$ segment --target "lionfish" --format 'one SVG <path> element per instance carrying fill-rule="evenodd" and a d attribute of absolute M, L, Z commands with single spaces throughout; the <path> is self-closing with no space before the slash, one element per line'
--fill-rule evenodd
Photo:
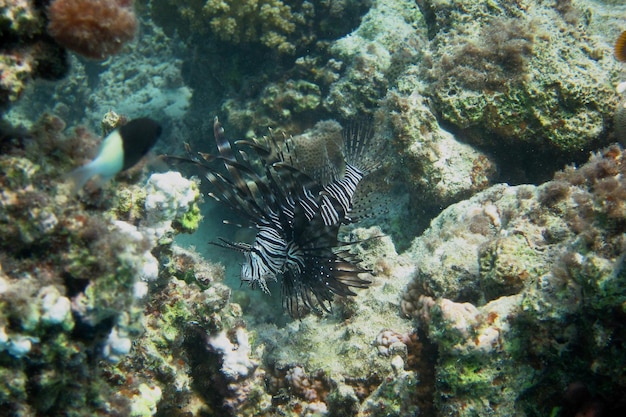
<path fill-rule="evenodd" d="M 345 297 L 357 295 L 351 288 L 367 288 L 371 282 L 361 278 L 359 274 L 371 274 L 372 271 L 359 265 L 363 261 L 349 250 L 356 242 L 341 242 L 338 237 L 340 226 L 356 222 L 361 217 L 354 208 L 355 191 L 363 178 L 379 166 L 367 150 L 372 135 L 369 129 L 343 129 L 345 173 L 339 175 L 331 169 L 330 178 L 326 181 L 308 175 L 297 167 L 297 150 L 291 149 L 287 140 L 280 143 L 272 132 L 264 144 L 257 140 L 239 140 L 232 143 L 225 136 L 223 128 L 216 116 L 213 129 L 218 151 L 217 155 L 197 152 L 200 157 L 193 154 L 186 143 L 188 158 L 167 156 L 166 160 L 190 162 L 201 167 L 213 190 L 209 195 L 227 206 L 257 231 L 253 243 L 233 242 L 222 239 L 216 245 L 241 252 L 244 257 L 240 278 L 253 288 L 258 287 L 269 294 L 268 282 L 282 281 L 283 306 L 292 317 L 300 317 L 304 308 L 319 314 L 330 312 L 334 295 Z M 254 152 L 257 158 L 253 161 L 244 149 Z"/>

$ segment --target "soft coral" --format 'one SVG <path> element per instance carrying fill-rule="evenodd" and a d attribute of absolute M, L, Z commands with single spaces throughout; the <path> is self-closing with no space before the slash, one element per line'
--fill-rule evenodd
<path fill-rule="evenodd" d="M 118 53 L 125 43 L 133 39 L 137 28 L 137 20 L 130 0 L 53 0 L 48 8 L 48 32 L 59 44 L 86 57 L 96 59 L 104 59 L 111 55 Z"/>

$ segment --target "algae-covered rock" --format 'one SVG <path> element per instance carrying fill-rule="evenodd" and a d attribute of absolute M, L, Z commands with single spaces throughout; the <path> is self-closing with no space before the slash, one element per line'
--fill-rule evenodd
<path fill-rule="evenodd" d="M 333 82 L 327 95 L 324 100 L 324 106 L 331 111 L 349 119 L 361 114 L 371 113 L 390 88 L 394 88 L 396 78 L 404 71 L 406 66 L 419 61 L 422 47 L 426 44 L 426 32 L 423 18 L 415 2 L 407 0 L 395 0 L 391 1 L 374 1 L 371 8 L 363 18 L 360 26 L 351 33 L 333 43 L 330 51 L 335 59 L 345 64 L 339 79 Z"/>
<path fill-rule="evenodd" d="M 380 112 L 387 115 L 388 130 L 383 130 L 383 135 L 389 135 L 392 162 L 390 175 L 401 180 L 408 194 L 408 205 L 397 212 L 403 233 L 393 235 L 396 243 L 402 245 L 402 239 L 413 239 L 415 233 L 426 228 L 431 218 L 440 212 L 442 208 L 468 197 L 492 184 L 497 172 L 495 161 L 487 154 L 459 140 L 450 132 L 442 128 L 430 107 L 427 104 L 426 98 L 418 93 L 418 88 L 421 82 L 416 71 L 407 71 L 398 82 L 399 88 L 388 93 L 383 102 Z M 414 219 L 409 225 L 405 220 L 407 211 L 413 215 Z"/>
<path fill-rule="evenodd" d="M 423 61 L 430 84 L 427 88 L 435 109 L 442 119 L 463 133 L 472 143 L 493 146 L 504 140 L 509 143 L 521 141 L 548 149 L 570 152 L 580 149 L 588 149 L 601 138 L 606 136 L 608 116 L 612 114 L 617 99 L 612 85 L 619 69 L 611 54 L 611 41 L 600 41 L 595 37 L 605 35 L 594 21 L 608 12 L 591 4 L 580 2 L 557 6 L 552 2 L 536 1 L 452 1 L 426 0 L 419 4 L 426 18 L 432 41 Z"/>
<path fill-rule="evenodd" d="M 582 380 L 591 395 L 609 403 L 620 398 L 626 383 L 621 365 L 625 353 L 615 345 L 625 336 L 615 320 L 621 315 L 626 297 L 623 272 L 626 179 L 626 162 L 621 148 L 614 146 L 592 156 L 588 163 L 578 168 L 570 167 L 556 174 L 555 179 L 540 186 L 495 186 L 443 211 L 405 255 L 416 265 L 415 275 L 403 295 L 402 310 L 428 332 L 429 339 L 438 345 L 436 401 L 439 415 L 548 415 L 562 403 L 562 394 L 570 383 Z"/>

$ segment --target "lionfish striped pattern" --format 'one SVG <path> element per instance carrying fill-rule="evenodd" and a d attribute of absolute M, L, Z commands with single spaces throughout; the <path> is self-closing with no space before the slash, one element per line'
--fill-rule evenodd
<path fill-rule="evenodd" d="M 199 153 L 201 159 L 193 155 L 188 148 L 189 158 L 167 157 L 170 161 L 192 162 L 202 167 L 206 178 L 213 187 L 212 197 L 228 206 L 257 231 L 253 243 L 233 242 L 221 239 L 218 245 L 241 252 L 245 258 L 241 268 L 241 280 L 268 293 L 268 282 L 282 281 L 283 305 L 293 317 L 299 317 L 308 310 L 321 314 L 330 311 L 334 296 L 355 296 L 353 288 L 366 288 L 370 283 L 359 275 L 372 272 L 360 266 L 361 259 L 350 252 L 350 247 L 358 242 L 343 242 L 338 239 L 340 225 L 355 222 L 359 218 L 353 214 L 353 201 L 359 182 L 378 165 L 365 155 L 371 133 L 349 129 L 344 135 L 345 174 L 340 178 L 333 177 L 326 185 L 297 169 L 297 159 L 287 140 L 279 144 L 273 134 L 267 139 L 268 145 L 255 141 L 242 140 L 231 143 L 225 136 L 223 127 L 215 117 L 214 134 L 218 151 L 217 155 Z M 262 164 L 253 164 L 247 151 L 252 151 Z"/>

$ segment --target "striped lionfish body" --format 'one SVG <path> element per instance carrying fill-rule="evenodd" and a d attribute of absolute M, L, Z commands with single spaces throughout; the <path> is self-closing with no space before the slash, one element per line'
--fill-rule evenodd
<path fill-rule="evenodd" d="M 245 258 L 241 268 L 241 280 L 268 293 L 268 282 L 282 281 L 283 305 L 293 317 L 299 317 L 303 308 L 320 314 L 324 311 L 329 312 L 334 295 L 343 296 L 354 296 L 353 288 L 365 288 L 371 283 L 358 275 L 372 272 L 360 266 L 361 259 L 350 252 L 350 246 L 357 242 L 343 242 L 338 239 L 340 225 L 356 222 L 357 218 L 353 214 L 353 199 L 359 183 L 376 165 L 362 157 L 371 135 L 344 134 L 345 173 L 341 177 L 334 175 L 325 185 L 296 168 L 297 159 L 285 141 L 281 146 L 273 136 L 268 139 L 269 145 L 265 146 L 257 141 L 240 140 L 230 144 L 219 121 L 215 117 L 214 134 L 218 150 L 218 155 L 201 154 L 202 160 L 192 155 L 186 160 L 202 166 L 206 177 L 213 187 L 212 197 L 226 205 L 258 231 L 252 243 L 232 242 L 221 239 L 218 245 L 241 252 Z M 253 164 L 244 149 L 252 151 L 262 164 Z M 352 161 L 359 159 L 365 161 L 359 169 Z"/>

